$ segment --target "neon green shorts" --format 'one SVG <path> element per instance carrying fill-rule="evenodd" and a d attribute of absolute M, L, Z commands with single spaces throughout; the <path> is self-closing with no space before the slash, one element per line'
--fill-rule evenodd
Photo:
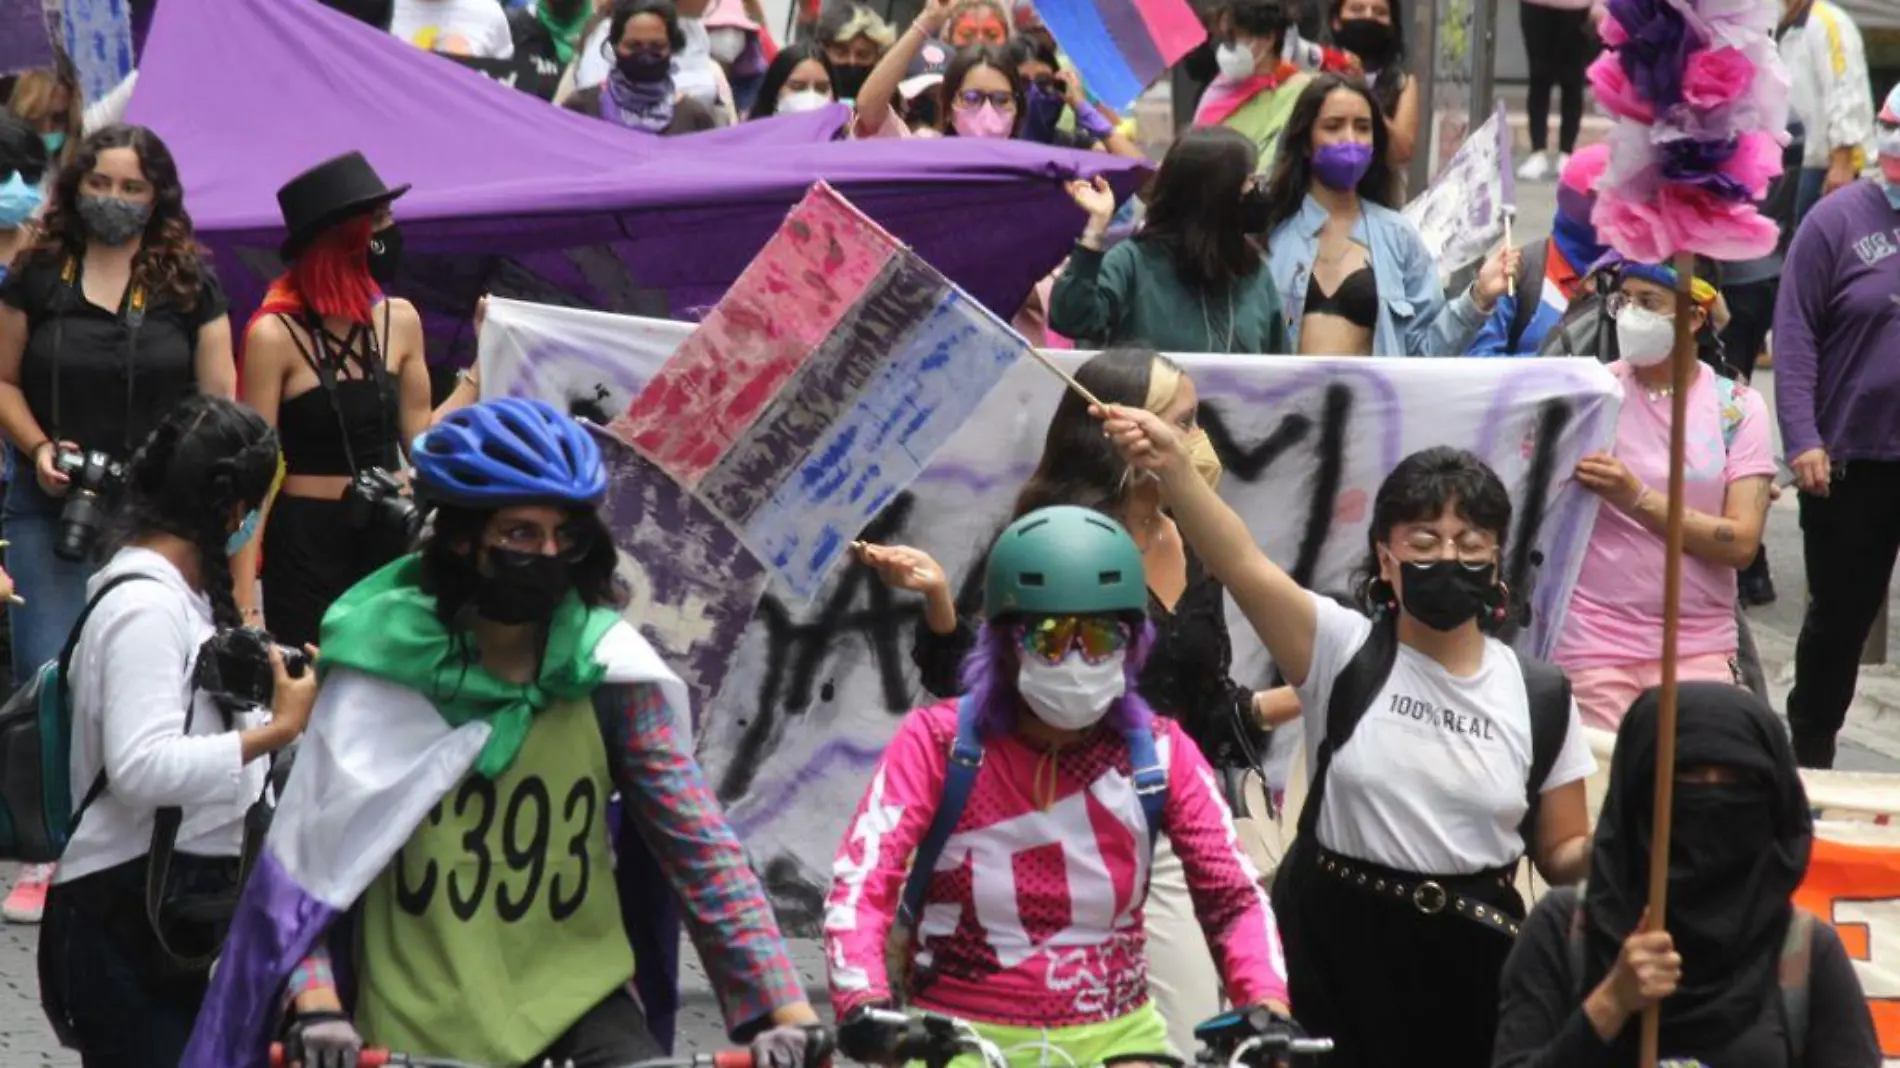
<path fill-rule="evenodd" d="M 1166 1024 L 1152 1001 L 1138 1009 L 1115 1020 L 1050 1029 L 973 1022 L 974 1030 L 999 1047 L 1011 1068 L 1094 1068 L 1112 1060 L 1148 1060 L 1157 1063 L 1173 1063 Z M 986 1068 L 982 1057 L 967 1054 L 951 1062 L 951 1068 Z"/>

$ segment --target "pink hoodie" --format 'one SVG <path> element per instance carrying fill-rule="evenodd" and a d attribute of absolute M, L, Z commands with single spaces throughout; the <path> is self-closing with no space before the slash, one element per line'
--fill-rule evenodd
<path fill-rule="evenodd" d="M 1148 834 L 1132 783 L 1125 742 L 1104 729 L 1080 744 L 1051 754 L 1014 735 L 988 743 L 969 804 L 939 859 L 912 952 L 912 1003 L 979 1022 L 1052 1028 L 1109 1021 L 1148 1002 L 1142 911 L 1148 880 Z M 885 952 L 910 861 L 937 809 L 956 726 L 955 702 L 911 712 L 883 755 L 836 858 L 824 927 L 833 1003 L 840 1018 L 862 1003 L 891 999 Z M 1156 745 L 1170 781 L 1165 830 L 1185 869 L 1194 906 L 1232 1002 L 1244 1006 L 1287 997 L 1284 957 L 1268 901 L 1204 756 L 1173 720 L 1155 718 Z"/>

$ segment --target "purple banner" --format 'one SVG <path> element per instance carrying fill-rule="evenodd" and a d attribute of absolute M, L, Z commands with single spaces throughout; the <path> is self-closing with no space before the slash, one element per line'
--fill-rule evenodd
<path fill-rule="evenodd" d="M 750 623 L 767 580 L 766 570 L 725 523 L 657 466 L 605 432 L 596 431 L 609 474 L 609 492 L 601 509 L 620 551 L 619 573 L 632 592 L 625 616 L 681 676 L 692 692 L 695 726 L 723 685 L 741 637 Z"/>
<path fill-rule="evenodd" d="M 0 0 L 0 76 L 13 75 L 27 70 L 51 66 L 54 62 L 54 53 L 45 25 L 42 0 Z"/>

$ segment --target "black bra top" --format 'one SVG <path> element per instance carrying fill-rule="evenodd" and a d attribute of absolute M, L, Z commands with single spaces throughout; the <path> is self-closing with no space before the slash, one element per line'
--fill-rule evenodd
<path fill-rule="evenodd" d="M 1348 275 L 1331 295 L 1322 293 L 1316 273 L 1310 277 L 1305 306 L 1305 314 L 1326 314 L 1336 316 L 1362 329 L 1375 329 L 1379 306 L 1379 299 L 1372 267 L 1368 264 Z"/>
<path fill-rule="evenodd" d="M 381 364 L 381 347 L 369 329 L 358 329 L 347 338 L 321 337 L 315 354 L 293 333 L 305 362 L 318 372 L 320 385 L 280 401 L 277 422 L 287 473 L 323 476 L 352 476 L 357 468 L 379 466 L 391 469 L 397 453 L 399 395 L 397 385 Z M 327 360 L 326 368 L 318 370 L 318 359 Z"/>

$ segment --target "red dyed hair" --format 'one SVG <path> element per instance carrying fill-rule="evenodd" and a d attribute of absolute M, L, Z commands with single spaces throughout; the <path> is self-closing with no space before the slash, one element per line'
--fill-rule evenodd
<path fill-rule="evenodd" d="M 371 308 L 378 291 L 368 269 L 368 250 L 372 226 L 369 215 L 359 215 L 334 225 L 316 237 L 297 255 L 288 272 L 289 281 L 308 309 L 323 318 L 338 318 L 367 325 L 371 319 Z"/>

